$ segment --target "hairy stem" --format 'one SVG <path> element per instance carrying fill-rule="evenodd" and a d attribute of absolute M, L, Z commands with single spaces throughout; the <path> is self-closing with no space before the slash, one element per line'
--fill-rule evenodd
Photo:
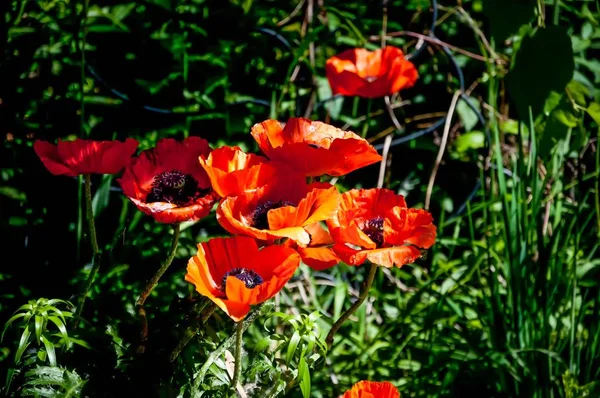
<path fill-rule="evenodd" d="M 234 373 L 232 381 L 232 387 L 237 390 L 237 385 L 240 377 L 241 371 L 241 362 L 242 344 L 242 340 L 244 329 L 243 321 L 239 321 L 236 325 L 236 339 L 235 358 Z"/>
<path fill-rule="evenodd" d="M 88 224 L 89 234 L 93 255 L 92 268 L 85 285 L 83 293 L 80 298 L 79 301 L 75 319 L 80 319 L 84 304 L 90 289 L 101 264 L 101 255 L 98 245 L 92 204 L 91 183 L 91 177 L 87 173 L 84 177 L 85 185 L 84 183 L 86 210 L 86 216 Z"/>
<path fill-rule="evenodd" d="M 189 325 L 182 334 L 181 339 L 176 347 L 172 352 L 170 356 L 170 361 L 173 362 L 178 357 L 181 352 L 189 342 L 196 334 L 200 328 L 200 325 L 203 325 L 214 312 L 216 308 L 216 304 L 212 302 L 208 303 L 204 300 L 198 304 L 194 311 L 198 314 L 190 326 Z"/>
<path fill-rule="evenodd" d="M 223 341 L 214 351 L 210 353 L 206 361 L 199 371 L 194 381 L 192 389 L 191 396 L 195 397 L 199 396 L 201 384 L 207 372 L 216 359 L 222 355 L 236 340 L 238 330 Z M 241 328 L 245 331 L 251 325 L 261 312 L 261 310 L 267 306 L 261 305 L 257 306 L 248 314 L 244 320 L 239 322 L 242 324 Z M 273 306 L 268 306 L 268 309 L 264 311 L 266 313 Z"/>
<path fill-rule="evenodd" d="M 330 349 L 333 343 L 334 337 L 336 333 L 345 321 L 360 307 L 367 297 L 375 277 L 378 265 L 372 263 L 368 272 L 368 274 L 363 284 L 358 298 L 354 304 L 340 316 L 340 318 L 334 323 L 327 336 L 325 341 L 329 349 Z"/>
<path fill-rule="evenodd" d="M 175 256 L 180 234 L 180 224 L 178 223 L 173 225 L 173 235 L 169 252 L 166 258 L 158 270 L 148 282 L 136 302 L 136 307 L 141 323 L 141 343 L 137 353 L 143 353 L 145 350 L 145 345 L 148 335 L 148 327 L 146 313 L 144 306 L 146 300 L 157 285 L 159 280 L 169 267 L 171 264 Z"/>

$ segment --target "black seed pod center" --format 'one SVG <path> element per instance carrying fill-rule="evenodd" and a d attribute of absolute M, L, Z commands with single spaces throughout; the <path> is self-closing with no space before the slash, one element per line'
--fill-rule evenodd
<path fill-rule="evenodd" d="M 282 200 L 276 202 L 272 201 L 267 201 L 263 203 L 258 205 L 254 211 L 251 218 L 252 220 L 252 226 L 258 229 L 269 229 L 268 217 L 268 213 L 270 210 L 279 208 L 285 206 L 294 206 L 294 203 L 287 201 L 280 201 Z"/>
<path fill-rule="evenodd" d="M 362 230 L 378 247 L 382 247 L 384 239 L 383 232 L 384 219 L 381 217 L 377 217 L 367 220 L 362 228 Z"/>
<path fill-rule="evenodd" d="M 220 289 L 225 292 L 226 288 L 226 282 L 228 277 L 232 276 L 238 279 L 243 282 L 247 288 L 252 289 L 258 286 L 264 282 L 261 276 L 257 273 L 255 271 L 244 268 L 235 268 L 230 271 L 226 273 L 223 277 Z"/>
<path fill-rule="evenodd" d="M 202 195 L 198 188 L 198 182 L 190 175 L 177 170 L 166 171 L 155 176 L 152 183 L 152 188 L 146 199 L 146 203 L 161 202 L 165 202 L 172 203 L 178 206 L 186 206 L 192 204 L 195 199 Z"/>

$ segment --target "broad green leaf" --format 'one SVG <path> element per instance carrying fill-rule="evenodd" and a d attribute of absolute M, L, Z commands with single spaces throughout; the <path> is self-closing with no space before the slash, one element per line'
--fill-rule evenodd
<path fill-rule="evenodd" d="M 472 131 L 461 135 L 457 138 L 455 142 L 456 150 L 459 152 L 465 152 L 470 149 L 476 149 L 481 148 L 485 146 L 485 136 L 483 132 L 479 131 Z"/>
<path fill-rule="evenodd" d="M 467 105 L 465 101 L 459 101 L 456 110 L 466 131 L 469 132 L 477 125 L 479 121 L 476 113 Z M 479 104 L 474 101 L 470 102 L 479 110 Z"/>
<path fill-rule="evenodd" d="M 593 102 L 587 107 L 587 112 L 594 121 L 600 126 L 600 104 L 595 102 Z"/>
<path fill-rule="evenodd" d="M 504 41 L 513 35 L 517 34 L 521 26 L 528 24 L 534 19 L 536 3 L 534 0 L 483 0 L 483 12 L 490 19 L 491 32 L 492 36 L 495 41 L 497 46 L 501 46 Z"/>

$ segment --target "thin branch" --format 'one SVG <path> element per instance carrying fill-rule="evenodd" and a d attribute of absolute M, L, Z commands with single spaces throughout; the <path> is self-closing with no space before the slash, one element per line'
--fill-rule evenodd
<path fill-rule="evenodd" d="M 454 112 L 455 112 L 456 106 L 462 92 L 459 90 L 454 93 L 449 109 L 448 114 L 446 119 L 439 151 L 430 177 L 426 193 L 425 204 L 424 209 L 429 210 L 432 192 L 437 172 L 441 163 L 446 146 Z"/>

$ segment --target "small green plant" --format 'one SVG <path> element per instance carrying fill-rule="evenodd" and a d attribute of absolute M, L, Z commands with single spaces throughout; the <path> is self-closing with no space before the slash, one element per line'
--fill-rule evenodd
<path fill-rule="evenodd" d="M 25 375 L 26 381 L 20 396 L 46 397 L 61 398 L 79 397 L 81 393 L 82 389 L 86 382 L 75 371 L 71 371 L 57 367 L 53 367 L 41 366 L 29 371 Z"/>
<path fill-rule="evenodd" d="M 36 362 L 47 363 L 52 367 L 57 367 L 57 349 L 69 348 L 75 343 L 86 346 L 83 342 L 69 337 L 67 330 L 67 318 L 73 317 L 72 312 L 58 307 L 72 307 L 72 304 L 65 300 L 41 298 L 37 300 L 31 300 L 26 304 L 21 306 L 5 324 L 0 340 L 2 341 L 6 332 L 11 325 L 17 324 L 22 330 L 14 357 L 14 367 L 8 370 L 6 391 L 8 391 L 15 371 L 18 367 L 30 365 Z M 39 348 L 30 355 L 23 356 L 32 342 Z M 48 325 L 54 325 L 56 329 L 52 330 Z"/>

